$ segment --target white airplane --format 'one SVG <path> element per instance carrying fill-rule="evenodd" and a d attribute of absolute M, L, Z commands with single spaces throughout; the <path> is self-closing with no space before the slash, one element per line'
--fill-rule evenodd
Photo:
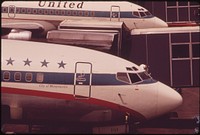
<path fill-rule="evenodd" d="M 142 28 L 168 27 L 167 23 L 157 17 L 153 16 L 148 10 L 136 4 L 130 2 L 120 1 L 61 1 L 4 1 L 1 8 L 2 16 L 2 28 L 5 30 L 15 29 L 36 31 L 39 32 L 47 33 L 48 31 L 57 29 L 59 24 L 64 21 L 69 19 L 74 20 L 86 20 L 90 21 L 94 20 L 105 21 L 119 21 L 124 22 L 129 29 Z"/>
<path fill-rule="evenodd" d="M 127 114 L 132 117 L 136 121 L 141 121 L 154 118 L 169 112 L 173 110 L 182 104 L 182 97 L 173 89 L 160 82 L 155 80 L 140 66 L 126 60 L 113 55 L 93 50 L 65 45 L 14 40 L 2 39 L 1 49 L 2 47 L 1 60 L 1 111 L 5 114 L 10 114 L 10 118 L 16 120 L 22 119 L 25 120 L 31 120 L 31 122 L 39 120 L 55 121 L 82 122 L 100 122 L 115 121 L 123 118 Z"/>

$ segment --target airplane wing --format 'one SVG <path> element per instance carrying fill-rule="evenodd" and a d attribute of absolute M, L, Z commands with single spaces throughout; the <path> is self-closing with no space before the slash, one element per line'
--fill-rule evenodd
<path fill-rule="evenodd" d="M 126 25 L 122 22 L 113 22 L 109 21 L 91 20 L 90 21 L 81 19 L 82 20 L 77 20 L 71 19 L 73 20 L 66 19 L 59 23 L 55 26 L 52 22 L 48 21 L 25 20 L 15 19 L 2 19 L 2 31 L 3 31 L 2 35 L 6 35 L 1 38 L 17 39 L 28 40 L 32 39 L 32 40 L 41 35 L 41 36 L 46 38 L 48 42 L 67 44 L 69 44 L 79 46 L 83 46 L 87 48 L 96 49 L 98 50 L 109 51 L 113 46 L 118 47 L 120 47 L 115 44 L 120 44 L 120 40 L 119 39 L 122 35 L 122 30 L 125 26 Z M 15 29 L 12 31 L 10 30 Z"/>
<path fill-rule="evenodd" d="M 44 21 L 35 21 L 21 20 L 7 19 L 9 20 L 5 19 L 2 19 L 2 23 L 1 27 L 4 29 L 13 29 L 28 30 L 39 30 L 41 32 L 45 33 L 49 31 L 50 30 L 56 29 L 56 27 L 51 23 Z"/>
<path fill-rule="evenodd" d="M 6 23 L 2 24 L 2 27 L 5 28 L 22 29 L 26 29 L 28 30 L 31 29 L 29 30 L 36 29 L 43 29 L 43 28 L 39 23 L 31 22 L 18 22 L 16 23 Z"/>

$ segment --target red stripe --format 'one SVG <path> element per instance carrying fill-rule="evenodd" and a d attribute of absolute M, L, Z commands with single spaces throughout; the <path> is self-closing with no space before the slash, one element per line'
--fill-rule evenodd
<path fill-rule="evenodd" d="M 19 89 L 15 88 L 1 87 L 1 93 L 17 94 L 24 95 L 34 96 L 43 97 L 53 98 L 58 99 L 75 100 L 81 100 L 81 102 L 90 103 L 88 104 L 93 104 L 101 106 L 110 108 L 123 112 L 132 114 L 133 116 L 139 120 L 145 120 L 146 118 L 141 114 L 134 110 L 132 110 L 126 107 L 122 106 L 119 106 L 121 105 L 106 101 L 93 98 L 85 99 L 84 98 L 78 99 L 73 96 L 74 95 L 67 94 L 57 93 L 41 91 L 31 90 Z"/>

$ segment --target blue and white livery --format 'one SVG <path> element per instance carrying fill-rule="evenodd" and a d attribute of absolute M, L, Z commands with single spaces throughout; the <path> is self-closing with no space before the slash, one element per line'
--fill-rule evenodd
<path fill-rule="evenodd" d="M 2 20 L 2 28 L 20 29 L 25 30 L 29 30 L 48 31 L 53 29 L 57 29 L 58 25 L 65 20 L 86 20 L 91 21 L 89 20 L 110 21 L 117 21 L 124 22 L 125 24 L 130 30 L 140 28 L 147 28 L 164 27 L 168 27 L 167 23 L 151 14 L 147 9 L 136 4 L 130 2 L 122 1 L 4 1 L 1 6 Z"/>

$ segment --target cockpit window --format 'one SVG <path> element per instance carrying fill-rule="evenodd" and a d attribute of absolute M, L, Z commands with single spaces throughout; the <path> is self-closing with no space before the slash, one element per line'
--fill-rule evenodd
<path fill-rule="evenodd" d="M 138 73 L 140 77 L 144 80 L 149 79 L 152 77 L 150 76 L 145 72 L 140 72 L 142 73 Z"/>
<path fill-rule="evenodd" d="M 117 73 L 117 79 L 123 82 L 130 83 L 127 73 Z"/>
<path fill-rule="evenodd" d="M 133 16 L 140 17 L 139 12 L 135 11 L 133 11 Z"/>
<path fill-rule="evenodd" d="M 147 15 L 143 12 L 139 12 L 142 18 L 143 17 Z"/>
<path fill-rule="evenodd" d="M 142 81 L 138 75 L 134 73 L 129 73 L 130 78 L 132 83 L 134 83 Z"/>
<path fill-rule="evenodd" d="M 141 10 L 140 12 L 135 12 L 134 10 L 133 15 L 137 16 L 136 15 L 136 13 L 138 17 L 151 17 L 152 15 L 149 11 L 145 11 L 145 12 Z"/>
<path fill-rule="evenodd" d="M 151 77 L 147 72 L 133 73 L 118 72 L 116 77 L 118 77 L 116 78 L 120 81 L 125 82 L 130 84 L 131 82 L 133 84 L 141 82 L 144 80 L 153 79 Z"/>
<path fill-rule="evenodd" d="M 134 65 L 132 68 L 136 71 L 138 71 L 138 67 L 137 69 Z"/>
<path fill-rule="evenodd" d="M 134 70 L 130 67 L 126 67 L 127 71 L 132 71 Z"/>
<path fill-rule="evenodd" d="M 147 11 L 144 13 L 148 16 L 149 16 L 153 15 L 148 11 Z"/>

